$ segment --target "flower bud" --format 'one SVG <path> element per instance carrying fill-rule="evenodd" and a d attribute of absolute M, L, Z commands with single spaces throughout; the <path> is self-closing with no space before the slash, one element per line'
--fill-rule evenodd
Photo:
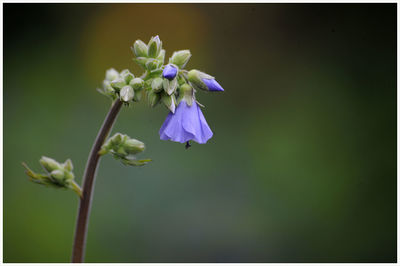
<path fill-rule="evenodd" d="M 109 69 L 106 72 L 106 80 L 111 81 L 115 80 L 115 79 L 119 78 L 119 74 L 118 71 L 117 71 L 113 68 Z"/>
<path fill-rule="evenodd" d="M 173 113 L 175 113 L 175 97 L 176 96 L 172 95 L 163 94 L 162 98 L 161 99 L 164 105 Z"/>
<path fill-rule="evenodd" d="M 157 93 L 158 92 L 160 92 L 163 88 L 163 79 L 161 78 L 157 78 L 153 79 L 151 86 L 153 91 Z"/>
<path fill-rule="evenodd" d="M 135 91 L 133 100 L 136 102 L 139 102 L 141 100 L 143 93 L 143 91 L 142 90 L 138 90 L 136 91 Z"/>
<path fill-rule="evenodd" d="M 147 69 L 151 71 L 152 70 L 154 70 L 160 67 L 161 66 L 161 62 L 155 59 L 148 59 L 145 66 L 146 66 Z"/>
<path fill-rule="evenodd" d="M 156 36 L 151 38 L 148 44 L 148 56 L 152 58 L 156 58 L 159 54 L 161 50 L 162 43 L 158 35 Z"/>
<path fill-rule="evenodd" d="M 177 74 L 178 70 L 179 69 L 175 66 L 171 64 L 167 64 L 169 65 L 166 65 L 163 71 L 163 74 L 162 74 L 164 78 L 171 80 L 175 78 Z"/>
<path fill-rule="evenodd" d="M 139 78 L 135 78 L 131 80 L 129 84 L 134 90 L 140 90 L 144 88 L 144 83 L 143 79 Z"/>
<path fill-rule="evenodd" d="M 175 91 L 177 87 L 178 83 L 177 84 L 177 79 L 170 80 L 166 79 L 164 79 L 163 82 L 163 88 L 165 92 L 169 95 L 173 94 Z"/>
<path fill-rule="evenodd" d="M 148 60 L 148 58 L 146 57 L 138 57 L 134 59 L 135 62 L 145 69 L 146 69 L 146 64 Z"/>
<path fill-rule="evenodd" d="M 120 74 L 121 78 L 125 81 L 126 84 L 130 84 L 129 83 L 134 77 L 135 76 L 131 73 L 130 72 L 128 69 L 123 70 Z"/>
<path fill-rule="evenodd" d="M 170 59 L 170 63 L 177 65 L 181 69 L 185 67 L 191 56 L 191 54 L 190 50 L 180 50 L 182 51 L 177 51 L 173 53 L 172 57 Z"/>
<path fill-rule="evenodd" d="M 128 102 L 132 100 L 134 96 L 134 91 L 132 87 L 130 86 L 125 86 L 121 89 L 120 93 L 120 97 L 121 101 Z"/>
<path fill-rule="evenodd" d="M 125 86 L 126 86 L 126 83 L 124 79 L 120 78 L 117 79 L 111 82 L 111 85 L 117 92 Z"/>
<path fill-rule="evenodd" d="M 160 96 L 159 94 L 154 92 L 155 91 L 150 91 L 148 94 L 148 100 L 149 104 L 151 107 L 155 107 L 159 102 L 160 100 Z"/>
<path fill-rule="evenodd" d="M 165 58 L 165 51 L 166 50 L 162 49 L 159 54 L 157 58 L 156 59 L 161 62 L 162 62 L 163 65 Z"/>
<path fill-rule="evenodd" d="M 58 162 L 51 158 L 44 156 L 43 155 L 39 161 L 40 163 L 44 168 L 44 169 L 50 173 L 51 172 L 54 170 L 58 170 L 63 168 L 62 167 Z"/>
<path fill-rule="evenodd" d="M 148 55 L 148 48 L 146 44 L 142 41 L 140 40 L 136 40 L 133 46 L 132 50 L 134 53 L 136 57 L 147 57 Z"/>
<path fill-rule="evenodd" d="M 113 135 L 110 139 L 110 143 L 112 147 L 118 145 L 122 142 L 123 136 L 121 133 L 117 133 Z"/>
<path fill-rule="evenodd" d="M 54 178 L 56 180 L 61 183 L 61 181 L 62 183 L 65 177 L 65 175 L 64 171 L 60 170 L 53 170 L 50 174 L 50 176 Z"/>
<path fill-rule="evenodd" d="M 145 144 L 142 142 L 138 140 L 129 138 L 129 139 L 126 140 L 123 146 L 128 154 L 136 154 L 140 152 L 144 151 L 145 147 Z"/>
<path fill-rule="evenodd" d="M 64 165 L 62 165 L 64 169 L 68 171 L 72 171 L 73 169 L 73 165 L 71 159 L 67 159 L 63 164 Z"/>
<path fill-rule="evenodd" d="M 197 88 L 208 91 L 224 91 L 224 90 L 220 85 L 215 79 L 215 78 L 207 74 L 197 70 L 190 70 L 188 74 L 188 79 L 192 85 L 196 88 Z"/>

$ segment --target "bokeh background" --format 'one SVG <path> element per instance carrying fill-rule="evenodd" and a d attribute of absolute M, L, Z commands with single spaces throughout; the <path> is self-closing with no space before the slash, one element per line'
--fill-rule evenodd
<path fill-rule="evenodd" d="M 167 109 L 161 106 L 151 110 L 145 102 L 123 109 L 113 131 L 123 132 L 146 143 L 147 149 L 141 158 L 153 158 L 153 163 L 141 168 L 125 167 L 108 155 L 101 160 L 89 227 L 86 262 L 395 262 L 396 256 L 396 4 L 4 4 L 4 174 L 3 183 L 4 231 L 3 242 L 5 262 L 69 262 L 79 198 L 72 192 L 42 187 L 29 182 L 21 165 L 22 160 L 35 170 L 40 170 L 38 159 L 44 154 L 61 161 L 72 158 L 79 183 L 93 141 L 110 105 L 109 100 L 96 92 L 108 68 L 129 69 L 139 76 L 141 70 L 132 60 L 131 46 L 137 38 L 147 42 L 152 35 L 159 34 L 169 57 L 174 50 L 190 49 L 193 55 L 188 65 L 214 75 L 225 89 L 224 93 L 198 93 L 198 98 L 206 107 L 203 112 L 215 135 L 206 145 L 194 145 L 187 151 L 182 144 L 159 140 L 158 131 L 167 114 Z"/>

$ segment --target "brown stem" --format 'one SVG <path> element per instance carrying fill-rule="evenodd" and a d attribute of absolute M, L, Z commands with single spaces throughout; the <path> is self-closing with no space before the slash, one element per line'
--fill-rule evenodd
<path fill-rule="evenodd" d="M 113 104 L 106 117 L 94 143 L 87 162 L 84 176 L 82 197 L 80 201 L 79 210 L 77 219 L 72 258 L 72 263 L 81 263 L 84 259 L 85 248 L 89 216 L 91 205 L 95 178 L 100 157 L 99 152 L 104 142 L 112 128 L 118 114 L 122 105 L 122 103 L 118 98 Z"/>

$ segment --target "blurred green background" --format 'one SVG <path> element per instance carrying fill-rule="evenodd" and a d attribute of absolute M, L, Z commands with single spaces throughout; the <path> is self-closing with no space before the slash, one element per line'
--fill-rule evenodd
<path fill-rule="evenodd" d="M 183 144 L 159 140 L 158 131 L 168 112 L 163 106 L 151 110 L 145 102 L 123 109 L 113 131 L 123 132 L 146 143 L 147 149 L 141 157 L 154 159 L 153 163 L 141 168 L 126 167 L 108 156 L 103 158 L 99 169 L 89 227 L 86 262 L 395 262 L 397 257 L 396 228 L 396 4 L 4 4 L 4 176 L 3 183 L 4 235 L 4 262 L 69 262 L 79 198 L 73 192 L 45 188 L 29 182 L 20 163 L 24 160 L 34 170 L 40 170 L 38 159 L 44 154 L 60 161 L 72 158 L 79 183 L 93 141 L 110 105 L 109 100 L 96 92 L 108 68 L 129 69 L 139 76 L 141 69 L 133 63 L 130 47 L 137 38 L 147 42 L 152 35 L 159 34 L 169 57 L 174 50 L 190 49 L 193 55 L 187 67 L 200 69 L 215 76 L 226 92 L 216 94 L 199 92 L 197 97 L 206 107 L 203 112 L 215 135 L 208 143 L 185 150 Z"/>

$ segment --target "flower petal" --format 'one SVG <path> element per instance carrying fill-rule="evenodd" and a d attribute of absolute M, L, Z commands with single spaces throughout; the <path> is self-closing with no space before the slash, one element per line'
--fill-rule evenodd
<path fill-rule="evenodd" d="M 206 85 L 210 91 L 224 91 L 224 90 L 220 84 L 214 79 L 208 79 L 204 78 L 203 81 Z"/>

